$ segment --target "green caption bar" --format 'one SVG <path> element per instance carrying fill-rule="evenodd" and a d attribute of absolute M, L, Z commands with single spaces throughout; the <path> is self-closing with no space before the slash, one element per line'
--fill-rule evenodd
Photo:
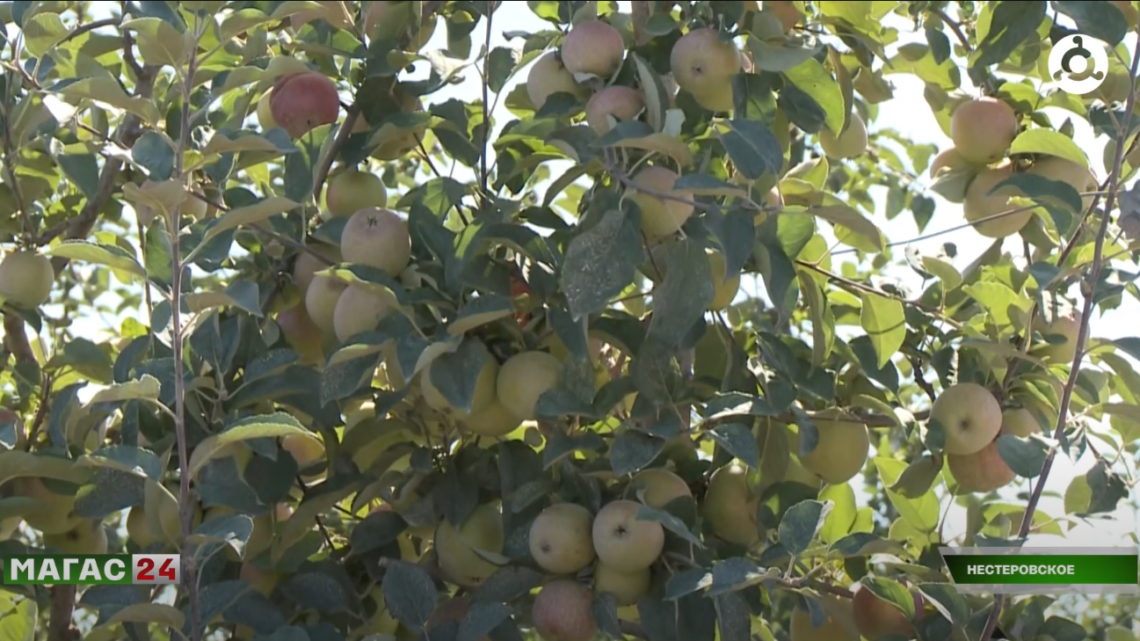
<path fill-rule="evenodd" d="M 964 584 L 1036 584 L 1041 585 L 1104 584 L 1133 585 L 1139 583 L 1137 558 L 1117 555 L 1050 555 L 1025 556 L 990 555 L 948 556 L 945 560 L 954 582 Z"/>
<path fill-rule="evenodd" d="M 113 555 L 34 555 L 11 555 L 3 559 L 3 580 L 6 585 L 26 585 L 31 584 L 66 585 L 133 584 L 133 568 L 132 555 L 127 554 Z"/>
<path fill-rule="evenodd" d="M 1085 593 L 1115 593 L 1140 594 L 1140 549 L 1132 548 L 941 548 L 944 561 L 954 582 L 961 592 L 1007 594 Z"/>

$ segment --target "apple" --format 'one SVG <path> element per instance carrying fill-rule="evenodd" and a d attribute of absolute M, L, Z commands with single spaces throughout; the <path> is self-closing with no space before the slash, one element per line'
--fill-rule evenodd
<path fill-rule="evenodd" d="M 644 99 L 641 92 L 630 87 L 619 85 L 614 85 L 602 89 L 592 95 L 586 105 L 586 119 L 589 126 L 600 136 L 611 130 L 609 115 L 618 122 L 636 119 L 644 109 Z"/>
<path fill-rule="evenodd" d="M 803 466 L 799 459 L 796 455 L 790 454 L 788 466 L 785 474 L 784 481 L 791 482 L 795 482 L 815 488 L 821 487 L 823 479 Z"/>
<path fill-rule="evenodd" d="M 432 408 L 440 412 L 453 413 L 460 417 L 465 417 L 482 412 L 496 399 L 496 385 L 500 367 L 499 363 L 489 352 L 485 358 L 483 365 L 477 377 L 470 412 L 452 406 L 442 393 L 435 387 L 431 380 L 431 373 L 439 361 L 433 361 L 423 370 L 420 380 L 420 386 L 425 402 Z"/>
<path fill-rule="evenodd" d="M 817 425 L 818 441 L 815 447 L 810 452 L 802 453 L 805 446 L 805 433 L 801 428 L 800 437 L 800 461 L 804 467 L 830 484 L 836 485 L 845 483 L 855 477 L 862 469 L 866 462 L 870 446 L 870 437 L 866 426 L 863 422 L 832 410 L 825 415 L 812 420 Z"/>
<path fill-rule="evenodd" d="M 1098 191 L 1099 185 L 1095 176 L 1087 167 L 1063 158 L 1051 156 L 1038 159 L 1030 168 L 1027 173 L 1067 184 L 1080 194 L 1085 194 Z M 1091 206 L 1095 196 L 1090 194 L 1081 196 L 1083 209 L 1087 211 Z"/>
<path fill-rule="evenodd" d="M 1007 103 L 993 98 L 986 97 L 961 103 L 951 114 L 951 137 L 958 152 L 970 162 L 988 164 L 996 161 L 1005 156 L 1018 132 L 1019 125 L 1017 115 Z"/>
<path fill-rule="evenodd" d="M 593 594 L 583 585 L 571 580 L 560 580 L 544 585 L 534 600 L 532 608 L 532 620 L 535 630 L 544 641 L 591 641 L 597 633 L 596 623 L 592 612 Z"/>
<path fill-rule="evenodd" d="M 914 638 L 916 633 L 912 622 L 894 605 L 880 598 L 867 588 L 860 586 L 855 592 L 852 601 L 854 622 L 861 635 L 869 641 L 881 641 L 893 636 L 908 639 Z M 916 612 L 921 612 L 921 597 L 914 597 L 916 604 Z"/>
<path fill-rule="evenodd" d="M 598 560 L 616 570 L 631 572 L 649 567 L 660 555 L 664 546 L 664 531 L 660 522 L 637 519 L 641 504 L 627 500 L 617 500 L 604 505 L 593 520 L 592 537 Z"/>
<path fill-rule="evenodd" d="M 1109 0 L 1113 4 L 1123 13 L 1126 23 L 1135 28 L 1140 20 L 1140 12 L 1138 12 L 1131 0 Z"/>
<path fill-rule="evenodd" d="M 820 627 L 814 627 L 810 613 L 804 608 L 797 606 L 793 611 L 790 619 L 789 632 L 790 641 L 860 641 L 860 635 L 857 630 L 850 628 L 830 615 Z M 829 601 L 838 609 L 849 611 L 854 610 L 851 602 L 827 595 L 820 597 Z"/>
<path fill-rule="evenodd" d="M 794 3 L 789 0 L 765 0 L 763 3 L 763 11 L 771 13 L 779 19 L 785 34 L 791 31 L 796 25 L 801 24 L 805 16 L 795 7 Z"/>
<path fill-rule="evenodd" d="M 340 101 L 335 84 L 326 76 L 318 72 L 310 71 L 283 75 L 275 81 L 270 98 L 270 110 L 274 122 L 287 131 L 292 138 L 299 138 L 313 129 L 336 121 L 340 108 Z"/>
<path fill-rule="evenodd" d="M 242 563 L 239 573 L 239 579 L 246 582 L 258 592 L 266 596 L 270 595 L 280 581 L 280 575 L 275 572 L 260 569 L 248 560 Z"/>
<path fill-rule="evenodd" d="M 38 307 L 49 299 L 55 276 L 55 272 L 48 257 L 35 253 L 23 251 L 14 251 L 6 255 L 0 262 L 0 298 L 17 306 L 30 309 Z"/>
<path fill-rule="evenodd" d="M 984 493 L 993 491 L 1005 486 L 1014 480 L 1015 474 L 1004 461 L 999 453 L 996 439 L 973 454 L 947 454 L 946 463 L 962 491 Z"/>
<path fill-rule="evenodd" d="M 359 628 L 353 630 L 353 635 L 360 635 L 360 638 L 367 638 L 371 635 L 394 635 L 399 627 L 399 623 L 392 615 L 388 609 L 383 594 L 382 588 L 378 586 L 369 591 L 373 608 L 372 613 L 368 618 Z M 442 611 L 446 606 L 445 602 L 436 612 Z"/>
<path fill-rule="evenodd" d="M 313 364 L 323 361 L 324 353 L 322 346 L 323 334 L 310 317 L 304 304 L 297 304 L 278 313 L 275 319 L 283 337 L 304 363 Z"/>
<path fill-rule="evenodd" d="M 200 196 L 204 196 L 200 186 L 191 186 L 190 191 L 186 193 L 185 198 L 180 205 L 180 215 L 182 221 L 204 219 L 208 213 L 209 205 Z M 142 204 L 133 205 L 138 222 L 144 226 L 150 226 L 158 215 L 152 208 Z M 155 182 L 148 179 L 142 183 L 142 188 L 154 188 Z M 171 218 L 165 218 L 167 225 L 172 225 Z"/>
<path fill-rule="evenodd" d="M 528 96 L 536 112 L 542 109 L 549 97 L 555 94 L 564 93 L 570 94 L 580 100 L 585 98 L 589 90 L 576 82 L 574 76 L 564 65 L 562 60 L 556 52 L 548 52 L 533 63 L 528 74 L 526 88 Z"/>
<path fill-rule="evenodd" d="M 584 568 L 594 561 L 595 556 L 591 529 L 594 517 L 586 507 L 573 503 L 557 503 L 543 510 L 533 522 L 529 531 L 529 546 L 530 552 L 536 563 L 544 570 L 553 574 L 573 574 Z"/>
<path fill-rule="evenodd" d="M 687 483 L 676 474 L 662 467 L 644 469 L 635 475 L 628 486 L 627 493 L 631 498 L 636 498 L 638 492 L 643 490 L 641 496 L 644 503 L 650 507 L 657 509 L 662 509 L 671 502 L 682 497 L 692 497 L 692 493 Z"/>
<path fill-rule="evenodd" d="M 436 552 L 441 570 L 455 583 L 467 587 L 476 587 L 497 571 L 499 567 L 479 555 L 476 550 L 501 555 L 504 543 L 504 533 L 501 514 L 497 505 L 485 504 L 476 508 L 458 529 L 445 519 L 436 528 L 433 546 Z"/>
<path fill-rule="evenodd" d="M 650 588 L 652 573 L 650 568 L 646 568 L 629 572 L 617 570 L 600 562 L 595 565 L 594 576 L 594 592 L 599 593 L 608 593 L 613 595 L 619 607 L 634 605 Z"/>
<path fill-rule="evenodd" d="M 988 193 L 996 186 L 1014 175 L 1010 168 L 1006 166 L 984 171 L 975 177 L 968 186 L 963 206 L 963 212 L 966 220 L 974 224 L 975 231 L 981 235 L 990 238 L 1002 238 L 1017 233 L 1029 222 L 1033 215 L 1033 210 L 1009 205 L 1009 198 L 1024 195 L 1020 190 L 1010 185 L 1006 185 L 992 194 Z M 987 220 L 983 220 L 993 216 L 997 216 L 1004 212 L 1012 212 Z"/>
<path fill-rule="evenodd" d="M 941 173 L 951 173 L 966 170 L 977 165 L 973 164 L 960 154 L 956 148 L 950 147 L 939 153 L 932 161 L 929 168 L 929 175 L 936 178 Z"/>
<path fill-rule="evenodd" d="M 732 41 L 722 41 L 717 30 L 710 28 L 702 28 L 689 31 L 674 44 L 670 54 L 670 68 L 678 86 L 690 94 L 701 107 L 717 113 L 733 110 L 733 79 L 742 69 L 742 61 L 739 50 Z"/>
<path fill-rule="evenodd" d="M 727 542 L 746 547 L 754 545 L 760 539 L 760 527 L 756 520 L 759 507 L 759 497 L 749 485 L 747 477 L 747 467 L 735 464 L 730 464 L 715 471 L 710 478 L 705 496 L 701 506 L 702 517 L 707 521 L 716 535 Z"/>
<path fill-rule="evenodd" d="M 35 500 L 41 509 L 22 515 L 28 526 L 45 534 L 62 534 L 77 528 L 85 519 L 75 515 L 73 511 L 75 496 L 58 494 L 48 489 L 39 477 L 18 477 L 13 482 L 13 494 Z"/>
<path fill-rule="evenodd" d="M 1042 432 L 1042 426 L 1034 414 L 1029 409 L 1023 408 L 1011 408 L 1003 411 L 1002 416 L 1002 425 L 1000 433 L 1012 434 L 1021 438 L 1028 438 L 1031 434 Z"/>
<path fill-rule="evenodd" d="M 497 394 L 481 411 L 460 418 L 460 427 L 477 435 L 491 437 L 500 437 L 511 433 L 523 423 L 523 419 L 511 413 L 498 399 Z"/>
<path fill-rule="evenodd" d="M 57 549 L 60 553 L 69 555 L 108 554 L 108 536 L 100 520 L 85 520 L 75 528 L 64 533 L 44 534 L 44 547 Z"/>
<path fill-rule="evenodd" d="M 299 251 L 295 259 L 292 271 L 294 282 L 302 292 L 306 292 L 311 284 L 317 271 L 321 271 L 327 268 L 332 264 L 343 262 L 339 248 L 320 242 L 312 242 L 306 247 L 313 252 L 305 251 Z M 324 262 L 312 253 L 326 258 L 328 262 Z"/>
<path fill-rule="evenodd" d="M 998 401 L 986 388 L 974 383 L 959 383 L 944 390 L 933 403 L 930 413 L 931 422 L 937 421 L 941 426 L 945 434 L 945 451 L 949 454 L 967 455 L 976 453 L 993 442 L 998 435 L 1002 425 L 1002 412 Z"/>
<path fill-rule="evenodd" d="M 336 330 L 335 321 L 335 314 L 339 299 L 349 286 L 344 282 L 329 276 L 317 275 L 306 290 L 305 301 L 306 310 L 314 324 L 324 332 L 328 334 L 335 334 Z"/>
<path fill-rule="evenodd" d="M 714 296 L 708 307 L 709 311 L 719 311 L 727 308 L 734 301 L 739 290 L 741 279 L 739 273 L 730 279 L 726 279 L 726 263 L 724 255 L 718 251 L 706 250 L 710 262 L 714 286 Z"/>
<path fill-rule="evenodd" d="M 610 78 L 621 66 L 625 51 L 625 44 L 620 32 L 607 23 L 595 19 L 581 22 L 573 26 L 563 40 L 561 48 L 561 58 L 567 70 L 572 74 L 589 74 L 605 80 Z"/>
<path fill-rule="evenodd" d="M 499 403 L 512 415 L 524 420 L 534 420 L 536 405 L 542 394 L 556 386 L 560 378 L 562 363 L 555 357 L 545 352 L 537 351 L 525 351 L 517 354 L 508 359 L 500 368 L 496 384 L 496 393 Z"/>
<path fill-rule="evenodd" d="M 1076 315 L 1058 315 L 1050 323 L 1039 313 L 1034 319 L 1034 329 L 1044 335 L 1046 339 L 1041 341 L 1033 350 L 1033 354 L 1038 356 L 1047 363 L 1056 363 L 1071 364 L 1076 357 L 1077 349 L 1077 342 L 1080 331 L 1081 323 Z M 1058 342 L 1049 341 L 1050 336 L 1053 340 L 1062 339 Z"/>
<path fill-rule="evenodd" d="M 301 470 L 322 460 L 325 455 L 325 449 L 321 441 L 298 434 L 291 434 L 284 437 L 281 444 L 282 449 L 290 453 Z"/>
<path fill-rule="evenodd" d="M 341 238 L 341 252 L 345 262 L 369 265 L 381 270 L 391 276 L 397 276 L 408 266 L 411 256 L 411 239 L 406 221 L 396 213 L 379 207 L 369 207 L 358 211 L 349 218 L 343 230 Z"/>
<path fill-rule="evenodd" d="M 635 187 L 626 190 L 627 197 L 637 204 L 641 213 L 641 230 L 651 239 L 669 236 L 679 231 L 695 210 L 691 201 L 681 200 L 683 192 L 675 192 L 673 186 L 680 176 L 667 168 L 659 166 L 648 166 L 639 171 L 632 180 Z M 672 198 L 662 198 L 657 194 L 669 194 Z"/>
<path fill-rule="evenodd" d="M 126 527 L 129 539 L 136 543 L 140 549 L 147 549 L 166 542 L 166 537 L 161 528 L 155 529 L 151 527 L 151 523 L 142 505 L 137 505 L 130 508 L 126 522 Z"/>
<path fill-rule="evenodd" d="M 337 173 L 329 181 L 325 196 L 328 212 L 335 217 L 348 217 L 363 209 L 372 207 L 383 208 L 387 205 L 387 190 L 381 179 L 374 174 L 353 169 L 348 169 Z"/>
<path fill-rule="evenodd" d="M 435 14 L 425 17 L 422 23 L 417 26 L 417 17 L 415 13 L 420 7 L 420 3 L 405 1 L 371 1 L 366 3 L 367 10 L 364 15 L 364 31 L 371 40 L 396 40 L 411 34 L 410 40 L 406 45 L 408 51 L 418 51 L 430 41 L 435 31 L 437 22 Z"/>
<path fill-rule="evenodd" d="M 361 285 L 353 285 L 345 288 L 336 301 L 333 313 L 333 331 L 338 341 L 344 343 L 357 334 L 375 330 L 382 320 L 398 309 L 391 295 L 378 293 Z"/>
<path fill-rule="evenodd" d="M 843 131 L 837 134 L 825 126 L 819 133 L 819 141 L 823 150 L 828 157 L 838 159 L 845 159 L 854 158 L 863 154 L 868 146 L 868 136 L 865 124 L 860 115 L 852 110 L 846 127 Z"/>

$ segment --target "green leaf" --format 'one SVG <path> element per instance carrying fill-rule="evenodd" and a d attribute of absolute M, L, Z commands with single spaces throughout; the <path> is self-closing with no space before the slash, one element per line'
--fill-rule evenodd
<path fill-rule="evenodd" d="M 951 263 L 938 257 L 928 256 L 923 256 L 921 259 L 922 266 L 942 282 L 944 292 L 948 293 L 954 290 L 961 284 L 963 280 L 961 275 Z"/>
<path fill-rule="evenodd" d="M 666 442 L 633 429 L 625 429 L 616 436 L 610 449 L 610 462 L 612 470 L 617 476 L 623 476 L 637 472 L 653 461 L 660 454 Z"/>
<path fill-rule="evenodd" d="M 236 421 L 219 434 L 209 436 L 195 447 L 189 466 L 192 475 L 196 475 L 201 468 L 213 458 L 224 453 L 228 445 L 253 439 L 284 437 L 294 435 L 301 435 L 313 440 L 318 440 L 316 435 L 301 425 L 293 416 L 280 412 L 272 414 L 250 417 Z"/>
<path fill-rule="evenodd" d="M 25 598 L 11 611 L 5 614 L 0 619 L 0 641 L 35 641 L 37 624 L 38 610 L 36 600 L 31 598 Z"/>
<path fill-rule="evenodd" d="M 481 340 L 470 338 L 462 341 L 454 351 L 443 354 L 432 361 L 429 371 L 431 383 L 447 401 L 451 406 L 463 412 L 471 412 L 477 381 L 488 359 L 492 358 Z"/>
<path fill-rule="evenodd" d="M 915 608 L 914 599 L 910 592 L 901 584 L 894 580 L 878 577 L 864 577 L 861 581 L 862 589 L 867 589 L 877 597 L 890 604 L 898 610 L 909 620 L 913 620 L 915 616 Z"/>
<path fill-rule="evenodd" d="M 1089 168 L 1088 158 L 1076 143 L 1070 138 L 1054 130 L 1038 128 L 1025 131 L 1018 135 L 1011 145 L 1009 154 L 1040 154 L 1059 157 L 1071 161 L 1084 168 Z M 1081 207 L 1077 207 L 1078 212 Z"/>
<path fill-rule="evenodd" d="M 712 583 L 707 593 L 708 596 L 715 596 L 741 590 L 745 588 L 779 576 L 779 570 L 775 568 L 763 568 L 750 559 L 739 557 L 733 557 L 718 562 L 713 566 Z"/>
<path fill-rule="evenodd" d="M 272 196 L 255 204 L 231 210 L 217 219 L 204 235 L 203 243 L 207 242 L 227 230 L 258 223 L 276 215 L 298 208 L 300 204 L 287 198 Z"/>
<path fill-rule="evenodd" d="M 842 204 L 834 204 L 810 209 L 806 213 L 826 220 L 837 226 L 837 233 L 844 229 L 866 240 L 875 248 L 881 252 L 885 247 L 885 242 L 881 231 L 875 224 L 850 206 Z M 843 240 L 841 232 L 839 240 Z"/>
<path fill-rule="evenodd" d="M 1032 303 L 1024 297 L 1017 294 L 1007 286 L 999 282 L 993 281 L 986 281 L 964 286 L 961 289 L 983 307 L 990 316 L 988 320 L 1001 329 L 1011 325 L 1010 307 L 1015 307 L 1027 312 Z"/>
<path fill-rule="evenodd" d="M 119 610 L 103 624 L 108 625 L 114 623 L 139 623 L 146 624 L 153 623 L 168 627 L 181 628 L 185 622 L 185 615 L 178 609 L 169 605 L 154 603 L 139 603 L 126 606 Z"/>
<path fill-rule="evenodd" d="M 148 374 L 144 374 L 139 379 L 113 385 L 96 393 L 87 404 L 92 405 L 99 403 L 118 402 L 130 400 L 149 400 L 156 401 L 159 397 L 161 386 L 158 379 Z"/>
<path fill-rule="evenodd" d="M 934 455 L 927 453 L 910 463 L 890 488 L 891 490 L 908 499 L 919 498 L 928 493 L 942 470 L 942 461 Z"/>
<path fill-rule="evenodd" d="M 754 434 L 747 425 L 740 423 L 726 423 L 707 433 L 714 441 L 734 457 L 739 459 L 752 469 L 758 470 L 760 466 L 758 445 Z"/>
<path fill-rule="evenodd" d="M 813 365 L 820 368 L 832 352 L 835 342 L 835 319 L 834 314 L 826 295 L 825 287 L 817 281 L 813 273 L 803 270 L 796 270 L 801 289 L 807 302 L 811 316 Z"/>
<path fill-rule="evenodd" d="M 131 149 L 131 156 L 133 161 L 147 170 L 149 179 L 155 181 L 165 181 L 172 178 L 175 163 L 174 152 L 174 147 L 168 137 L 158 132 L 152 131 L 147 131 L 135 142 Z"/>
<path fill-rule="evenodd" d="M 668 512 L 663 510 L 655 509 L 643 504 L 639 506 L 639 510 L 637 516 L 637 520 L 655 521 L 661 523 L 666 529 L 699 548 L 704 548 L 703 544 L 689 529 L 679 518 Z"/>
<path fill-rule="evenodd" d="M 720 131 L 720 139 L 737 170 L 748 179 L 756 180 L 767 174 L 780 175 L 784 165 L 784 155 L 779 141 L 769 128 L 759 121 L 734 119 L 727 122 L 728 131 Z"/>
<path fill-rule="evenodd" d="M 939 502 L 932 492 L 928 492 L 918 498 L 907 498 L 887 488 L 886 493 L 888 498 L 902 517 L 912 526 L 922 532 L 932 532 L 937 528 L 939 515 Z M 907 467 L 907 462 L 885 457 L 875 457 L 873 461 L 885 488 L 893 487 Z"/>
<path fill-rule="evenodd" d="M 1128 23 L 1119 8 L 1114 6 L 1109 2 L 1061 0 L 1054 0 L 1052 4 L 1057 11 L 1070 17 L 1076 24 L 1078 32 L 1085 34 L 1103 41 L 1114 47 L 1123 40 L 1128 31 Z"/>
<path fill-rule="evenodd" d="M 149 17 L 143 17 L 130 20 L 123 23 L 121 28 L 135 31 L 137 35 L 135 41 L 146 64 L 169 65 L 179 69 L 184 63 L 188 52 L 187 41 L 182 34 L 170 23 L 159 18 Z"/>
<path fill-rule="evenodd" d="M 916 586 L 928 602 L 956 627 L 964 628 L 968 623 L 970 615 L 969 606 L 965 599 L 951 583 L 921 583 Z"/>
<path fill-rule="evenodd" d="M 784 77 L 792 84 L 809 96 L 822 108 L 825 114 L 825 125 L 833 132 L 841 132 L 846 123 L 846 114 L 842 92 L 837 82 L 822 64 L 813 58 L 808 59 L 783 73 Z"/>
<path fill-rule="evenodd" d="M 130 97 L 115 79 L 100 76 L 81 80 L 66 86 L 59 90 L 60 95 L 70 98 L 85 98 L 134 113 L 148 123 L 155 123 L 160 119 L 160 115 L 153 101 L 138 97 Z"/>
<path fill-rule="evenodd" d="M 58 13 L 46 12 L 38 13 L 25 22 L 22 28 L 25 46 L 33 58 L 40 58 L 50 51 L 68 35 L 68 31 Z"/>
<path fill-rule="evenodd" d="M 127 251 L 116 245 L 105 245 L 83 240 L 68 240 L 48 249 L 45 253 L 51 256 L 56 256 L 104 266 L 140 276 L 145 276 L 146 272 L 143 268 Z"/>
<path fill-rule="evenodd" d="M 1003 434 L 998 438 L 997 447 L 999 454 L 1005 463 L 1019 476 L 1026 478 L 1035 478 L 1040 474 L 1048 451 L 1048 446 L 1043 440 L 1031 438 L 1024 439 L 1008 434 Z"/>
<path fill-rule="evenodd" d="M 1007 61 L 1017 48 L 1029 38 L 1036 37 L 1037 31 L 1046 16 L 1046 2 L 1042 0 L 1000 0 L 982 11 L 992 8 L 988 28 L 984 30 L 979 26 L 978 33 L 979 45 L 971 55 L 970 68 L 986 67 Z"/>
<path fill-rule="evenodd" d="M 904 308 L 900 301 L 875 294 L 865 293 L 861 297 L 861 306 L 860 323 L 870 339 L 878 357 L 878 367 L 883 368 L 900 349 L 906 339 L 906 325 Z"/>
<path fill-rule="evenodd" d="M 653 298 L 654 313 L 649 325 L 648 334 L 671 346 L 678 346 L 697 321 L 701 319 L 715 294 L 711 264 L 703 246 L 694 239 L 688 238 L 664 248 L 664 282 L 655 290 Z"/>
<path fill-rule="evenodd" d="M 666 111 L 669 107 L 669 98 L 659 75 L 655 73 L 650 65 L 639 55 L 634 52 L 631 56 L 637 69 L 638 77 L 644 95 L 646 112 L 644 117 L 654 132 L 660 132 L 664 130 Z"/>
<path fill-rule="evenodd" d="M 514 313 L 514 306 L 510 299 L 503 296 L 486 294 L 470 300 L 462 307 L 457 317 L 447 326 L 448 333 L 453 336 L 459 336 L 482 326 L 507 317 Z"/>
<path fill-rule="evenodd" d="M 162 464 L 155 454 L 147 450 L 125 445 L 111 445 L 100 449 L 80 459 L 76 464 L 81 465 L 114 469 L 134 475 L 157 481 L 161 480 Z"/>
<path fill-rule="evenodd" d="M 618 208 L 607 212 L 596 225 L 572 239 L 567 249 L 559 282 L 575 319 L 604 310 L 612 298 L 621 294 L 634 279 L 643 255 L 639 218 Z"/>
<path fill-rule="evenodd" d="M 182 299 L 189 310 L 194 313 L 200 313 L 210 309 L 222 307 L 236 307 L 257 317 L 262 317 L 259 301 L 259 290 L 257 284 L 247 280 L 235 280 L 229 284 L 225 291 L 215 292 L 204 292 L 185 294 Z"/>
<path fill-rule="evenodd" d="M 489 638 L 490 633 L 513 614 L 511 607 L 504 603 L 494 603 L 480 602 L 472 604 L 466 616 L 460 624 L 455 641 L 476 641 Z"/>
<path fill-rule="evenodd" d="M 848 482 L 836 485 L 828 485 L 819 493 L 818 500 L 829 503 L 833 506 L 827 515 L 819 532 L 819 537 L 824 543 L 833 544 L 849 534 L 856 521 L 857 505 L 854 491 Z"/>
<path fill-rule="evenodd" d="M 94 154 L 59 154 L 56 159 L 64 173 L 80 190 L 88 199 L 95 198 L 99 188 L 99 167 Z"/>
<path fill-rule="evenodd" d="M 412 563 L 400 561 L 390 563 L 384 575 L 382 586 L 385 603 L 392 616 L 414 630 L 422 629 L 435 610 L 437 599 L 435 586 L 431 578 L 424 569 Z"/>
<path fill-rule="evenodd" d="M 791 506 L 785 513 L 779 524 L 778 530 L 779 540 L 784 549 L 794 557 L 808 549 L 823 525 L 834 504 L 829 501 L 825 502 L 813 500 L 806 500 Z"/>

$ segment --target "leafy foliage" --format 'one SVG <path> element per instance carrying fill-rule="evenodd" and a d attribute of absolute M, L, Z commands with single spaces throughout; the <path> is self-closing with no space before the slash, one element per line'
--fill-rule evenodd
<path fill-rule="evenodd" d="M 1127 508 L 1140 449 L 1140 339 L 1090 336 L 1089 321 L 1134 300 L 1140 194 L 1132 181 L 1140 167 L 1135 2 L 1039 2 L 633 2 L 630 13 L 613 2 L 164 2 L 0 4 L 3 54 L 0 294 L 5 332 L 0 392 L 0 555 L 50 547 L 44 537 L 102 524 L 110 535 L 88 552 L 181 552 L 188 580 L 181 588 L 5 586 L 0 594 L 0 638 L 341 640 L 534 638 L 545 630 L 649 640 L 795 639 L 797 624 L 852 626 L 851 592 L 870 589 L 927 641 L 970 638 L 1134 639 L 1135 600 L 1100 597 L 1095 608 L 1040 595 L 1001 600 L 956 591 L 937 553 L 942 545 L 1018 545 Z M 569 526 L 545 538 L 531 526 L 550 505 L 570 502 L 589 511 L 588 558 L 569 579 L 591 588 L 589 602 L 534 608 L 536 594 L 553 581 L 533 552 L 577 535 Z M 1103 89 L 1080 97 L 1041 87 L 1051 44 L 1074 29 L 1114 46 Z M 906 139 L 878 115 L 896 91 L 887 74 L 922 83 L 924 100 L 959 157 Z M 962 414 L 935 416 L 931 405 L 947 388 L 975 382 L 1003 414 L 972 454 L 953 451 Z M 1017 127 L 978 138 L 1001 152 L 986 162 L 963 160 L 970 145 L 952 114 L 978 93 L 1006 106 Z M 1068 484 L 1061 515 L 1037 508 L 1054 456 L 1096 461 Z M 1072 122 L 1084 122 L 1106 143 L 1105 174 L 1093 177 Z M 980 252 L 964 265 L 954 243 L 923 243 L 961 229 Z M 922 238 L 888 237 L 886 222 L 907 214 Z M 952 541 L 943 531 L 948 509 L 966 511 L 966 532 Z M 528 10 L 544 29 L 505 31 L 504 20 Z M 618 500 L 634 502 L 621 523 L 593 518 Z M 1017 476 L 1033 491 L 1008 504 L 999 492 Z M 633 564 L 659 541 L 661 550 L 640 567 L 609 567 L 593 556 Z M 999 213 L 979 220 L 972 207 L 1001 193 Z M 377 175 L 383 188 L 346 179 L 354 168 Z M 586 47 L 565 43 L 603 22 Z M 1008 170 L 983 194 L 979 175 Z M 970 480 L 981 466 L 1005 482 Z M 111 332 L 89 332 L 97 319 L 113 319 Z M 441 99 L 472 79 L 477 90 Z"/>

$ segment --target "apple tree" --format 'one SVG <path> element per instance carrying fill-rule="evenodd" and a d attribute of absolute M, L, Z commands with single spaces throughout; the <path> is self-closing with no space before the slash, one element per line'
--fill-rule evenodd
<path fill-rule="evenodd" d="M 1128 509 L 1140 440 L 1140 338 L 1097 338 L 1089 323 L 1135 306 L 1140 191 L 1127 187 L 1139 168 L 1137 2 L 866 2 L 235 2 L 1 2 L 0 290 L 4 327 L 0 380 L 0 553 L 181 553 L 181 582 L 168 586 L 6 585 L 0 593 L 0 639 L 258 639 L 268 641 L 644 639 L 648 641 L 1050 639 L 1136 639 L 1135 602 L 1101 597 L 1094 616 L 1044 595 L 994 597 L 957 591 L 940 558 L 939 546 L 1014 546 Z M 1052 88 L 1047 59 L 1056 42 L 1075 32 L 1107 44 L 1108 68 L 1097 91 L 1077 96 Z M 908 141 L 881 113 L 902 77 L 924 88 L 907 103 L 930 112 L 951 146 Z M 1070 479 L 1061 508 L 1040 504 L 1055 460 L 1093 457 L 1093 468 Z M 1076 138 L 1076 122 L 1105 146 L 1102 172 Z M 963 533 L 945 530 L 949 513 L 965 513 Z M 541 29 L 514 30 L 522 13 Z"/>

